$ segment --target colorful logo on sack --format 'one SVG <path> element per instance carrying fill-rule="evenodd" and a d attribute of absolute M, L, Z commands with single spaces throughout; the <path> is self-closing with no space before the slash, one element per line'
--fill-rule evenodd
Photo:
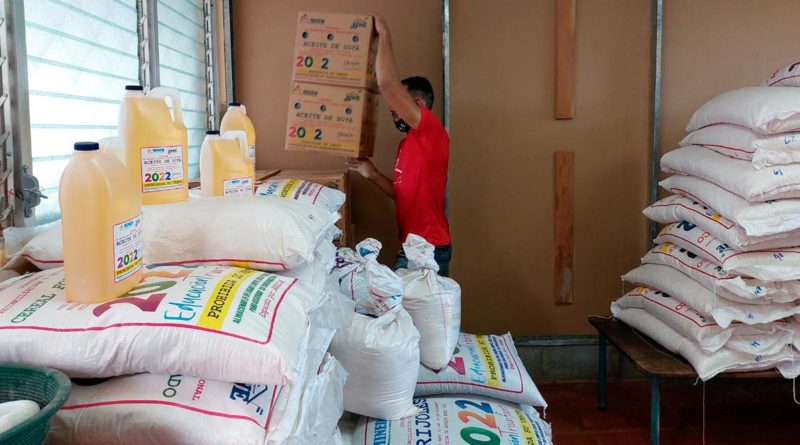
<path fill-rule="evenodd" d="M 263 196 L 272 196 L 277 194 L 278 186 L 279 182 L 268 182 L 267 185 L 266 190 L 265 188 L 262 192 L 258 193 Z"/>
<path fill-rule="evenodd" d="M 374 433 L 373 445 L 386 445 L 390 443 L 390 428 L 389 430 L 390 421 L 385 420 L 381 419 L 375 419 L 373 425 L 374 429 Z"/>
<path fill-rule="evenodd" d="M 365 256 L 372 255 L 376 256 L 378 255 L 378 251 L 374 249 L 370 249 L 363 247 L 359 247 L 359 254 L 363 257 L 367 257 Z"/>
<path fill-rule="evenodd" d="M 476 336 L 476 342 L 483 364 L 483 366 L 486 371 L 487 385 L 493 388 L 500 388 L 500 380 L 499 371 L 488 337 L 484 335 Z"/>
<path fill-rule="evenodd" d="M 231 389 L 230 398 L 232 400 L 239 400 L 249 406 L 254 406 L 255 410 L 258 415 L 263 415 L 265 411 L 269 409 L 269 401 L 266 395 L 271 387 L 267 385 L 234 383 Z"/>

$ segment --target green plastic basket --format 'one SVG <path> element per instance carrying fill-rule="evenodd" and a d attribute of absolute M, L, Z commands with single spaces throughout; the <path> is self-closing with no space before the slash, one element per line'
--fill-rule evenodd
<path fill-rule="evenodd" d="M 31 418 L 9 430 L 0 434 L 0 445 L 40 445 L 44 443 L 51 425 L 51 421 L 56 412 L 62 407 L 70 395 L 71 383 L 67 376 L 55 369 L 17 364 L 0 364 L 0 403 L 18 400 L 32 400 L 39 404 L 41 411 Z"/>

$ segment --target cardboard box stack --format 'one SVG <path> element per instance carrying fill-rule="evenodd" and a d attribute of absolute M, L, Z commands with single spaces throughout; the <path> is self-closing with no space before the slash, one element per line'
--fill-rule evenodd
<path fill-rule="evenodd" d="M 300 11 L 298 19 L 293 71 L 287 122 L 286 149 L 292 151 L 309 151 L 337 156 L 358 157 L 371 157 L 375 138 L 375 112 L 377 105 L 375 67 L 377 44 L 372 17 L 359 15 L 318 13 Z"/>

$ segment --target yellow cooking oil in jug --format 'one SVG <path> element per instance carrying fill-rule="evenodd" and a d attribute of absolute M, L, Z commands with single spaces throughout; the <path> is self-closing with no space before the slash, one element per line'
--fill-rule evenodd
<path fill-rule="evenodd" d="M 167 88 L 154 88 L 145 95 L 140 86 L 126 86 L 126 93 L 121 103 L 119 132 L 123 142 L 126 163 L 137 187 L 141 192 L 144 205 L 176 202 L 188 199 L 188 139 L 187 130 L 183 122 L 180 97 L 178 91 Z M 166 98 L 171 100 L 172 114 L 167 104 Z"/>
<path fill-rule="evenodd" d="M 200 159 L 201 193 L 203 197 L 222 196 L 252 196 L 254 192 L 255 173 L 253 165 L 245 154 L 243 149 L 246 143 L 246 133 L 242 131 L 230 131 L 221 136 L 218 131 L 208 131 L 201 148 Z"/>
<path fill-rule="evenodd" d="M 61 207 L 66 296 L 69 301 L 85 303 L 99 303 L 121 296 L 140 283 L 142 276 L 142 201 L 128 170 L 122 162 L 113 155 L 99 150 L 99 144 L 94 142 L 79 142 L 74 145 L 74 155 L 65 168 L 60 181 L 59 202 Z"/>
<path fill-rule="evenodd" d="M 247 137 L 246 150 L 246 154 L 255 167 L 256 159 L 256 134 L 252 123 L 246 113 L 246 108 L 243 104 L 236 102 L 230 102 L 221 122 L 220 130 L 223 134 L 229 131 L 244 131 Z"/>

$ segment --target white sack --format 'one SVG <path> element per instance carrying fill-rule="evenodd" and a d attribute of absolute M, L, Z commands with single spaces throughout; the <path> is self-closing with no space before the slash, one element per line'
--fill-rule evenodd
<path fill-rule="evenodd" d="M 416 410 L 412 403 L 419 365 L 419 334 L 407 312 L 401 307 L 397 307 L 376 318 L 356 313 L 351 327 L 337 331 L 330 350 L 350 374 L 344 390 L 344 406 L 346 411 L 377 418 L 396 419 L 416 415 Z"/>
<path fill-rule="evenodd" d="M 56 222 L 29 227 L 10 227 L 3 229 L 2 233 L 5 243 L 5 254 L 8 259 L 20 252 L 25 245 L 38 235 L 46 230 L 51 228 Z"/>
<path fill-rule="evenodd" d="M 315 366 L 312 380 L 302 385 L 305 390 L 301 392 L 290 391 L 290 386 L 261 385 L 221 382 L 177 375 L 141 374 L 117 378 L 92 386 L 74 385 L 70 398 L 54 419 L 49 442 L 60 444 L 163 444 L 212 445 L 223 444 L 294 445 L 330 442 L 316 441 L 317 437 L 328 439 L 334 435 L 342 409 L 341 394 L 347 372 L 334 360 L 327 356 L 318 371 Z"/>
<path fill-rule="evenodd" d="M 356 309 L 359 313 L 379 316 L 389 311 L 400 304 L 403 296 L 403 284 L 399 277 L 388 267 L 379 263 L 377 259 L 382 247 L 380 242 L 371 238 L 367 238 L 356 245 L 356 250 L 341 247 L 337 252 L 336 262 L 332 275 L 338 282 L 342 293 L 356 302 Z"/>
<path fill-rule="evenodd" d="M 763 135 L 741 126 L 728 124 L 716 124 L 696 130 L 690 133 L 680 142 L 680 146 L 701 145 L 731 158 L 750 161 L 753 166 L 759 169 L 777 165 L 791 164 L 800 162 L 800 133 L 782 133 L 771 135 Z"/>
<path fill-rule="evenodd" d="M 434 246 L 421 237 L 410 233 L 403 246 L 408 262 L 408 269 L 399 269 L 396 274 L 402 279 L 404 297 L 401 305 L 407 310 L 420 334 L 420 355 L 422 364 L 434 370 L 445 368 L 448 364 L 458 341 L 461 316 L 461 289 L 457 282 L 449 278 L 439 276 L 437 272 L 439 267 L 434 258 Z"/>
<path fill-rule="evenodd" d="M 310 206 L 285 199 L 256 197 L 192 198 L 183 202 L 143 207 L 143 248 L 145 264 L 188 264 L 231 265 L 266 271 L 284 271 L 313 261 L 318 246 L 330 236 L 338 216 L 321 207 Z M 63 266 L 63 243 L 60 221 L 34 238 L 23 248 L 22 255 L 42 270 Z"/>
<path fill-rule="evenodd" d="M 189 445 L 264 445 L 272 417 L 280 414 L 275 407 L 282 391 L 282 386 L 227 383 L 179 375 L 140 374 L 113 379 L 93 386 L 73 385 L 70 397 L 62 409 L 55 415 L 48 443 L 70 445 L 116 444 Z"/>
<path fill-rule="evenodd" d="M 341 191 L 316 183 L 299 179 L 269 179 L 256 189 L 256 196 L 272 196 L 280 198 L 293 200 L 307 204 L 323 206 L 327 210 L 332 213 L 338 212 L 345 202 L 347 196 Z"/>
<path fill-rule="evenodd" d="M 276 273 L 282 276 L 295 278 L 314 289 L 323 290 L 326 288 L 328 277 L 335 264 L 337 247 L 330 241 L 324 239 L 317 248 L 314 254 L 314 260 L 300 265 L 286 271 Z"/>
<path fill-rule="evenodd" d="M 247 197 L 204 198 L 169 204 L 144 207 L 143 236 L 144 242 L 143 251 L 146 264 L 212 264 L 231 265 L 260 270 L 275 271 L 286 270 L 314 260 L 314 253 L 321 241 L 340 217 L 323 208 L 302 204 L 291 200 L 255 196 Z"/>
<path fill-rule="evenodd" d="M 769 88 L 759 87 L 748 87 L 730 91 L 723 93 L 708 101 L 693 114 L 685 131 L 690 132 L 709 125 L 724 123 L 741 125 L 764 134 L 780 133 L 800 130 L 800 90 L 794 88 L 778 87 Z"/>
<path fill-rule="evenodd" d="M 741 277 L 727 274 L 722 267 L 687 250 L 671 243 L 654 246 L 641 260 L 646 264 L 657 264 L 672 267 L 698 282 L 713 293 L 731 301 L 753 304 L 788 303 L 800 299 L 800 281 L 767 282 L 751 278 Z"/>
<path fill-rule="evenodd" d="M 69 303 L 64 299 L 64 269 L 55 269 L 28 275 L 0 292 L 0 362 L 15 362 L 54 367 L 76 377 L 103 377 L 145 372 L 157 374 L 177 373 L 211 379 L 270 384 L 287 384 L 298 378 L 312 327 L 311 317 L 318 317 L 317 311 L 327 312 L 337 304 L 334 297 L 310 289 L 295 280 L 253 270 L 225 267 L 196 267 L 165 266 L 148 268 L 140 285 L 124 296 L 102 304 Z"/>
<path fill-rule="evenodd" d="M 701 229 L 710 233 L 717 239 L 735 249 L 748 251 L 800 246 L 800 231 L 758 237 L 754 236 L 748 236 L 743 229 L 711 208 L 696 200 L 682 195 L 671 195 L 652 204 L 643 210 L 643 214 L 651 220 L 663 224 L 668 224 L 682 221 L 686 221 L 697 226 Z"/>
<path fill-rule="evenodd" d="M 672 193 L 684 195 L 701 202 L 717 211 L 723 216 L 740 226 L 750 236 L 762 236 L 780 234 L 800 230 L 800 199 L 786 199 L 756 203 L 750 203 L 741 197 L 730 192 L 716 185 L 696 177 L 690 176 L 674 175 L 660 182 L 661 187 Z"/>
<path fill-rule="evenodd" d="M 686 337 L 696 342 L 705 352 L 715 352 L 725 346 L 731 349 L 748 353 L 765 355 L 779 352 L 792 342 L 794 333 L 785 328 L 781 329 L 775 323 L 750 326 L 735 322 L 726 328 L 721 327 L 711 318 L 699 313 L 688 305 L 663 292 L 647 287 L 637 287 L 615 301 L 618 307 L 643 309 Z"/>
<path fill-rule="evenodd" d="M 661 168 L 663 172 L 694 176 L 707 180 L 743 198 L 749 202 L 760 202 L 779 199 L 794 198 L 800 197 L 800 164 L 793 164 L 773 167 L 766 169 L 757 170 L 748 162 L 727 157 L 701 146 L 694 145 L 680 148 L 670 151 L 661 157 Z"/>
<path fill-rule="evenodd" d="M 770 369 L 781 363 L 791 360 L 791 347 L 784 348 L 780 353 L 766 356 L 750 354 L 723 348 L 714 353 L 706 353 L 695 343 L 684 337 L 657 318 L 640 309 L 623 309 L 612 302 L 611 309 L 613 315 L 635 329 L 646 335 L 666 349 L 682 356 L 690 363 L 701 380 L 706 381 L 725 371 L 750 371 Z"/>
<path fill-rule="evenodd" d="M 665 227 L 654 241 L 658 244 L 670 243 L 675 244 L 719 265 L 729 274 L 752 277 L 764 281 L 787 281 L 800 279 L 800 247 L 775 249 L 749 252 L 737 251 L 726 244 L 719 241 L 710 234 L 687 222 L 683 221 Z"/>
<path fill-rule="evenodd" d="M 509 402 L 546 408 L 547 404 L 527 371 L 518 354 L 510 333 L 499 336 L 493 335 L 477 335 L 461 333 L 454 355 L 446 368 L 437 372 L 420 365 L 415 396 L 454 394 L 468 394 L 484 397 L 488 397 Z"/>
<path fill-rule="evenodd" d="M 800 62 L 795 62 L 777 70 L 770 75 L 765 81 L 761 83 L 761 86 L 778 87 L 800 87 Z"/>
<path fill-rule="evenodd" d="M 358 419 L 353 437 L 353 445 L 428 445 L 469 444 L 516 445 L 524 444 L 537 445 L 552 445 L 552 431 L 550 425 L 543 421 L 533 407 L 510 404 L 486 398 L 450 396 L 448 397 L 427 397 L 417 398 L 413 401 L 420 411 L 417 417 L 391 421 L 365 418 Z"/>
<path fill-rule="evenodd" d="M 41 270 L 63 267 L 63 242 L 61 221 L 60 220 L 51 224 L 45 229 L 41 231 L 32 238 L 18 251 L 18 255 L 25 259 L 32 264 Z"/>
<path fill-rule="evenodd" d="M 773 322 L 800 313 L 800 306 L 795 304 L 780 304 L 758 305 L 737 303 L 718 297 L 695 281 L 670 267 L 650 264 L 645 264 L 629 272 L 622 277 L 624 281 L 636 285 L 643 285 L 663 292 L 688 305 L 703 315 L 710 316 L 722 327 L 726 328 L 736 321 L 751 325 Z"/>
<path fill-rule="evenodd" d="M 347 376 L 347 372 L 340 363 L 329 354 L 325 354 L 319 365 L 311 368 L 312 373 L 300 391 L 292 391 L 290 395 L 292 410 L 284 412 L 282 417 L 277 417 L 278 421 L 272 421 L 267 434 L 266 445 L 305 445 L 315 443 L 334 443 L 331 438 L 338 437 L 337 423 L 343 412 L 343 389 Z M 286 390 L 290 387 L 284 387 L 281 397 Z M 280 404 L 275 407 L 280 408 Z"/>

